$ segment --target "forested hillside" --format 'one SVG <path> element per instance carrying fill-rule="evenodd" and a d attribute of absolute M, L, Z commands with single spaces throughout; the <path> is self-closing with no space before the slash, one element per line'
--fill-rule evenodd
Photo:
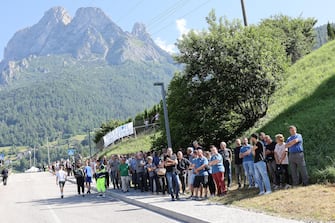
<path fill-rule="evenodd" d="M 0 145 L 35 145 L 49 137 L 51 141 L 58 137 L 61 132 L 64 137 L 84 132 L 89 128 L 93 128 L 98 126 L 103 122 L 110 119 L 123 119 L 131 117 L 158 102 L 160 98 L 160 91 L 152 86 L 154 82 L 163 80 L 167 83 L 172 76 L 175 69 L 174 65 L 149 62 L 145 63 L 128 62 L 121 65 L 110 66 L 103 61 L 79 61 L 69 56 L 50 56 L 46 57 L 31 57 L 25 62 L 30 65 L 17 73 L 15 82 L 8 86 L 1 89 L 0 96 L 0 119 Z"/>

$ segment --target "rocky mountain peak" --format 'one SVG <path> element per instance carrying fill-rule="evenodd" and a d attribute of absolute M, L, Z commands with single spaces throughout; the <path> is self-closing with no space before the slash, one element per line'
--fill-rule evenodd
<path fill-rule="evenodd" d="M 76 12 L 74 18 L 74 22 L 76 23 L 80 23 L 86 25 L 91 24 L 89 25 L 98 26 L 103 26 L 113 22 L 112 21 L 100 8 L 90 7 L 82 7 L 84 8 L 79 8 Z"/>
<path fill-rule="evenodd" d="M 45 13 L 42 19 L 41 18 L 41 22 L 44 21 L 49 21 L 47 22 L 55 21 L 53 22 L 58 23 L 60 22 L 64 24 L 65 25 L 69 24 L 71 21 L 71 17 L 67 11 L 66 12 L 65 8 L 58 6 L 59 7 L 54 7 L 45 12 Z"/>
<path fill-rule="evenodd" d="M 66 55 L 70 55 L 79 60 L 85 59 L 86 60 L 99 59 L 103 60 L 112 65 L 121 64 L 127 61 L 138 62 L 146 62 L 150 61 L 161 62 L 172 62 L 171 56 L 157 46 L 146 29 L 145 25 L 140 23 L 136 23 L 133 28 L 131 33 L 123 31 L 118 25 L 113 22 L 111 18 L 104 13 L 101 9 L 92 7 L 83 8 L 79 8 L 73 19 L 63 7 L 54 7 L 47 11 L 38 23 L 15 33 L 5 48 L 4 58 L 0 65 L 0 83 L 6 83 L 15 76 L 15 72 L 5 72 L 5 70 L 14 70 L 8 65 L 11 61 L 15 62 L 20 61 L 31 56 Z"/>

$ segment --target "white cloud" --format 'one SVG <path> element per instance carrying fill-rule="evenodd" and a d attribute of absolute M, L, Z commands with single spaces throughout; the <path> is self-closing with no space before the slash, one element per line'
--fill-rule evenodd
<path fill-rule="evenodd" d="M 182 18 L 181 19 L 177 19 L 176 22 L 177 29 L 179 32 L 179 38 L 182 38 L 183 35 L 188 33 L 189 31 L 189 29 L 185 26 L 187 26 L 187 22 L 186 19 Z"/>
<path fill-rule="evenodd" d="M 171 54 L 176 53 L 177 51 L 177 49 L 175 45 L 174 44 L 170 44 L 163 40 L 159 37 L 158 36 L 155 40 L 155 43 L 162 49 Z M 186 19 L 182 18 L 176 20 L 176 27 L 178 31 L 178 39 L 181 39 L 183 35 L 188 33 L 190 31 L 187 27 L 187 23 Z"/>
<path fill-rule="evenodd" d="M 169 44 L 165 41 L 158 37 L 155 39 L 155 43 L 162 49 L 169 53 L 171 53 L 171 54 L 176 52 L 176 46 L 173 44 Z"/>

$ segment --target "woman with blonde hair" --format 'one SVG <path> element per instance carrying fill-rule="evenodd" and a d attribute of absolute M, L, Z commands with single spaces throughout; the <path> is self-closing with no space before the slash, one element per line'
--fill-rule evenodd
<path fill-rule="evenodd" d="M 289 182 L 288 163 L 289 165 L 288 156 L 288 150 L 285 146 L 285 139 L 283 135 L 278 133 L 275 137 L 277 143 L 274 152 L 277 168 L 276 169 L 276 174 L 277 182 L 281 183 L 280 184 L 280 187 L 286 189 L 290 188 Z M 277 185 L 274 189 L 279 189 Z"/>

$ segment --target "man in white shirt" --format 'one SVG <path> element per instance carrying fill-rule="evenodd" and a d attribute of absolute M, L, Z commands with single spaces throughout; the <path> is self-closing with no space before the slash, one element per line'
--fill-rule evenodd
<path fill-rule="evenodd" d="M 66 172 L 64 171 L 64 167 L 65 166 L 61 165 L 59 170 L 56 174 L 56 185 L 59 185 L 61 194 L 61 196 L 62 200 L 64 196 L 63 195 L 63 191 L 67 176 Z"/>

